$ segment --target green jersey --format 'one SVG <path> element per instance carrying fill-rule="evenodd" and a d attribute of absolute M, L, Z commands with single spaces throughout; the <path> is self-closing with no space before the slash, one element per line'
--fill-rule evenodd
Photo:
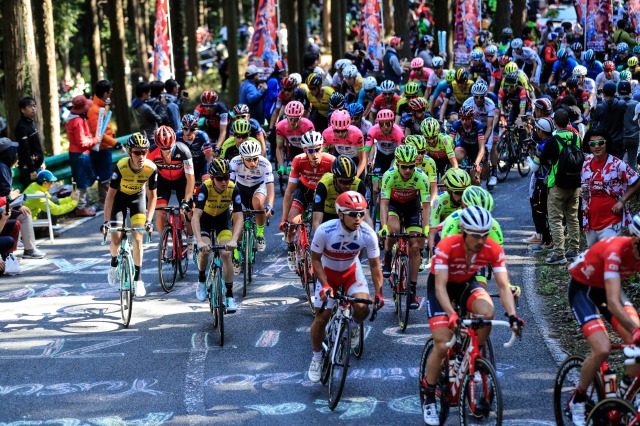
<path fill-rule="evenodd" d="M 403 180 L 396 166 L 392 167 L 382 176 L 381 191 L 381 199 L 390 199 L 401 203 L 405 203 L 414 200 L 419 195 L 421 203 L 429 202 L 430 193 L 429 190 L 429 179 L 426 173 L 419 168 L 415 169 L 413 175 L 406 181 Z"/>
<path fill-rule="evenodd" d="M 438 159 L 449 158 L 453 158 L 455 155 L 454 148 L 455 146 L 452 138 L 448 135 L 440 133 L 437 138 L 434 145 L 428 142 L 426 146 L 427 151 L 429 157 Z"/>
<path fill-rule="evenodd" d="M 428 184 L 437 183 L 437 170 L 435 162 L 433 159 L 426 155 L 424 155 L 422 163 L 420 169 L 427 174 Z M 431 202 L 431 198 L 429 184 L 427 187 L 429 194 L 428 201 Z M 391 167 L 395 168 L 395 164 L 396 162 L 395 157 L 391 164 Z"/>
<path fill-rule="evenodd" d="M 442 226 L 441 237 L 442 238 L 453 235 L 460 234 L 461 231 L 459 227 L 460 215 L 460 210 L 455 211 L 445 219 Z M 503 238 L 503 234 L 500 226 L 496 220 L 492 218 L 492 226 L 488 237 L 499 243 L 502 247 L 504 241 Z"/>
<path fill-rule="evenodd" d="M 461 206 L 454 206 L 450 200 L 450 196 L 448 192 L 443 192 L 445 193 L 440 194 L 432 204 L 431 215 L 429 223 L 430 228 L 434 229 L 450 215 L 455 211 L 461 208 Z"/>

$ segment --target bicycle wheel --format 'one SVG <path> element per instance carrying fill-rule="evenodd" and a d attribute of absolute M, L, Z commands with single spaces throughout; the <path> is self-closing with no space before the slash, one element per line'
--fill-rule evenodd
<path fill-rule="evenodd" d="M 220 338 L 220 346 L 222 347 L 224 344 L 224 314 L 225 308 L 224 301 L 223 286 L 221 274 L 221 270 L 216 267 L 216 278 L 215 282 L 216 292 L 216 297 L 215 314 L 214 314 L 217 318 L 219 328 Z"/>
<path fill-rule="evenodd" d="M 312 266 L 311 261 L 311 253 L 310 248 L 308 245 L 304 250 L 301 275 L 302 284 L 304 288 L 308 304 L 309 304 L 312 316 L 315 316 L 315 309 L 314 305 L 315 295 L 315 277 Z"/>
<path fill-rule="evenodd" d="M 365 331 L 364 324 L 362 321 L 358 326 L 359 330 L 359 336 L 358 341 L 356 345 L 353 350 L 354 355 L 359 359 L 362 355 L 364 347 L 364 335 Z"/>
<path fill-rule="evenodd" d="M 501 393 L 495 372 L 489 361 L 482 358 L 476 358 L 475 363 L 475 375 L 466 374 L 462 384 L 460 397 L 459 420 L 461 425 L 480 424 L 487 424 L 498 425 L 502 423 L 503 406 Z"/>
<path fill-rule="evenodd" d="M 397 312 L 400 330 L 405 333 L 409 318 L 409 309 L 410 301 L 408 296 L 410 295 L 409 268 L 409 261 L 408 256 L 402 255 L 399 260 L 399 269 L 397 286 L 396 286 Z"/>
<path fill-rule="evenodd" d="M 488 337 L 484 345 L 479 348 L 481 354 L 483 358 L 489 361 L 494 368 L 495 368 L 496 364 L 495 361 L 495 357 L 493 347 L 491 342 L 490 337 Z"/>
<path fill-rule="evenodd" d="M 251 243 L 249 240 L 249 232 L 243 230 L 243 254 L 242 252 L 243 260 L 242 268 L 243 272 L 243 285 L 242 296 L 246 298 L 247 286 L 250 280 L 249 276 L 250 254 L 250 247 Z"/>
<path fill-rule="evenodd" d="M 211 312 L 213 319 L 213 328 L 216 329 L 218 325 L 218 318 L 215 311 L 217 302 L 216 298 L 215 285 L 217 278 L 217 271 L 214 267 L 210 266 L 207 276 L 206 281 L 206 285 L 209 301 L 210 312 Z"/>
<path fill-rule="evenodd" d="M 497 178 L 498 182 L 503 182 L 507 177 L 511 168 L 510 140 L 507 136 L 503 135 L 497 143 L 496 147 L 498 154 L 497 174 Z"/>
<path fill-rule="evenodd" d="M 448 416 L 449 408 L 449 399 L 448 374 L 446 370 L 442 368 L 440 376 L 436 386 L 436 406 L 439 414 L 440 424 L 444 424 Z M 420 365 L 418 379 L 420 399 L 421 408 L 424 404 L 426 386 L 427 368 L 427 360 L 434 348 L 433 338 L 429 336 L 423 348 L 420 361 Z"/>
<path fill-rule="evenodd" d="M 638 413 L 631 403 L 623 399 L 617 398 L 607 398 L 596 404 L 590 413 L 587 419 L 587 426 L 607 426 L 626 425 L 631 424 L 632 421 L 638 417 Z"/>
<path fill-rule="evenodd" d="M 172 228 L 170 224 L 163 228 L 158 248 L 158 271 L 160 284 L 166 293 L 170 293 L 174 286 L 177 274 L 178 265 L 175 259 L 176 254 L 174 245 Z"/>
<path fill-rule="evenodd" d="M 529 173 L 530 169 L 529 164 L 526 159 L 528 154 L 523 148 L 523 142 L 519 142 L 517 146 L 516 152 L 517 164 L 517 168 L 519 173 L 521 177 L 526 177 Z"/>
<path fill-rule="evenodd" d="M 126 256 L 122 256 L 121 261 L 121 270 L 119 279 L 120 301 L 120 305 L 121 315 L 124 327 L 128 327 L 131 318 L 132 310 L 133 295 L 132 291 L 133 277 L 132 273 L 133 267 L 130 263 L 130 258 Z"/>
<path fill-rule="evenodd" d="M 326 335 L 323 344 L 323 360 L 321 374 L 321 382 L 324 386 L 327 382 L 331 371 L 331 362 L 330 355 L 332 351 L 333 343 L 333 337 L 331 331 L 332 327 L 330 324 L 329 331 Z"/>
<path fill-rule="evenodd" d="M 188 244 L 188 235 L 186 229 L 182 229 L 181 231 L 178 231 L 177 251 L 179 260 L 178 265 L 178 271 L 181 278 L 185 277 L 187 273 L 189 262 L 187 254 L 188 250 L 187 246 Z"/>
<path fill-rule="evenodd" d="M 575 389 L 580 377 L 581 368 L 585 358 L 580 355 L 570 355 L 561 365 L 555 378 L 553 396 L 555 421 L 558 426 L 562 426 L 572 424 L 569 405 L 575 393 Z M 589 413 L 596 403 L 605 398 L 601 384 L 596 377 L 587 390 L 587 403 L 586 412 Z"/>
<path fill-rule="evenodd" d="M 281 196 L 284 196 L 286 189 L 287 184 L 287 180 L 285 179 L 285 175 L 278 175 L 279 186 L 280 190 Z"/>
<path fill-rule="evenodd" d="M 329 391 L 328 404 L 330 409 L 333 410 L 339 402 L 344 386 L 348 370 L 349 362 L 349 354 L 351 346 L 351 325 L 350 321 L 346 320 L 341 323 L 337 340 L 335 343 L 335 353 L 331 361 L 329 380 Z"/>

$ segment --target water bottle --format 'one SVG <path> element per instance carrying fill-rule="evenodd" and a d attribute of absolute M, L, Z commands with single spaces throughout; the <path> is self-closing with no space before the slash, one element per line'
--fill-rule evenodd
<path fill-rule="evenodd" d="M 604 373 L 605 393 L 607 398 L 612 398 L 617 396 L 616 389 L 616 376 L 614 371 L 608 368 Z"/>
<path fill-rule="evenodd" d="M 454 382 L 455 380 L 455 356 L 451 356 L 449 360 L 448 366 L 449 368 L 449 380 L 450 382 Z"/>
<path fill-rule="evenodd" d="M 626 375 L 625 374 L 618 388 L 618 397 L 623 399 L 633 380 L 632 378 Z"/>

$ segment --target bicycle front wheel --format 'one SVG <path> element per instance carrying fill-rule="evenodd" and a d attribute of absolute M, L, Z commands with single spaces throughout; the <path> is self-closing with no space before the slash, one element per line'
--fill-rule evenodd
<path fill-rule="evenodd" d="M 573 399 L 579 379 L 582 366 L 585 358 L 580 355 L 570 355 L 560 366 L 554 382 L 554 389 L 553 396 L 555 421 L 558 426 L 562 426 L 572 424 L 569 404 Z M 587 390 L 587 401 L 586 412 L 589 413 L 596 403 L 604 398 L 603 387 L 596 377 Z"/>
<path fill-rule="evenodd" d="M 305 292 L 308 304 L 309 304 L 312 316 L 315 316 L 315 309 L 314 305 L 315 295 L 315 277 L 312 266 L 311 261 L 311 253 L 310 248 L 308 245 L 304 250 L 301 275 L 302 282 Z"/>
<path fill-rule="evenodd" d="M 178 239 L 177 242 L 177 252 L 179 255 L 178 270 L 181 278 L 184 278 L 186 276 L 189 264 L 188 255 L 187 257 L 188 249 L 188 235 L 186 229 L 182 229 L 177 232 Z"/>
<path fill-rule="evenodd" d="M 464 379 L 461 390 L 460 399 L 459 419 L 461 425 L 480 424 L 487 424 L 498 425 L 502 423 L 503 406 L 501 393 L 495 372 L 489 361 L 479 357 L 475 361 L 475 375 L 467 374 Z"/>
<path fill-rule="evenodd" d="M 409 311 L 410 301 L 408 296 L 410 295 L 409 266 L 409 260 L 408 256 L 402 255 L 399 261 L 399 267 L 398 282 L 396 287 L 397 309 L 400 331 L 405 332 L 408 324 L 409 316 Z"/>
<path fill-rule="evenodd" d="M 224 316 L 225 306 L 224 301 L 223 286 L 221 274 L 222 271 L 220 269 L 216 268 L 215 292 L 216 296 L 216 304 L 214 316 L 216 316 L 218 322 L 220 337 L 220 346 L 222 347 L 224 344 Z"/>
<path fill-rule="evenodd" d="M 207 275 L 206 282 L 207 293 L 209 300 L 209 305 L 213 320 L 213 328 L 216 329 L 218 325 L 218 318 L 216 314 L 216 310 L 217 300 L 215 284 L 217 280 L 217 271 L 214 267 L 210 267 Z"/>
<path fill-rule="evenodd" d="M 526 159 L 527 159 L 527 153 L 523 147 L 523 142 L 520 142 L 517 147 L 516 153 L 517 163 L 517 168 L 519 173 L 521 177 L 526 177 L 529 173 L 530 169 L 529 164 Z"/>
<path fill-rule="evenodd" d="M 511 162 L 510 143 L 508 137 L 502 136 L 499 140 L 496 147 L 498 153 L 497 176 L 497 180 L 502 183 L 507 177 L 512 166 Z"/>
<path fill-rule="evenodd" d="M 251 248 L 250 233 L 244 230 L 243 241 L 243 283 L 242 296 L 246 297 L 247 290 L 247 286 L 250 281 L 249 270 L 251 262 Z"/>
<path fill-rule="evenodd" d="M 587 419 L 587 426 L 606 426 L 629 425 L 632 421 L 638 417 L 638 413 L 631 403 L 623 399 L 617 398 L 608 398 L 599 402 L 591 411 Z"/>
<path fill-rule="evenodd" d="M 122 256 L 120 265 L 121 271 L 119 279 L 120 303 L 121 316 L 125 329 L 129 324 L 131 319 L 133 296 L 132 290 L 133 284 L 133 277 L 132 273 L 133 267 L 130 263 L 130 258 L 126 256 Z"/>
<path fill-rule="evenodd" d="M 449 401 L 448 374 L 444 368 L 442 370 L 436 386 L 436 406 L 439 414 L 440 424 L 444 424 L 448 416 L 449 408 Z M 418 379 L 419 385 L 419 391 L 421 406 L 421 408 L 424 404 L 426 394 L 427 376 L 427 361 L 434 348 L 433 338 L 429 337 L 424 345 L 421 356 Z"/>
<path fill-rule="evenodd" d="M 166 293 L 170 293 L 174 286 L 176 278 L 178 265 L 176 260 L 175 245 L 173 239 L 173 232 L 172 227 L 169 225 L 163 228 L 158 248 L 158 271 L 160 284 Z"/>
<path fill-rule="evenodd" d="M 334 343 L 335 347 L 335 353 L 331 361 L 329 381 L 329 392 L 328 405 L 331 410 L 335 409 L 341 397 L 347 375 L 349 363 L 349 354 L 351 346 L 351 324 L 347 319 L 341 323 L 337 339 Z"/>

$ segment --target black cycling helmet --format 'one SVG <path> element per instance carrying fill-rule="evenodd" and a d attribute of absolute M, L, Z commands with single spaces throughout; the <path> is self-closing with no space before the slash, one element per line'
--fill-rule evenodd
<path fill-rule="evenodd" d="M 578 88 L 579 84 L 578 77 L 574 76 L 570 76 L 566 81 L 566 86 L 568 89 L 573 88 Z"/>
<path fill-rule="evenodd" d="M 344 95 L 338 92 L 334 92 L 329 98 L 328 102 L 330 109 L 335 110 L 337 110 L 343 108 L 345 104 L 345 99 Z"/>
<path fill-rule="evenodd" d="M 504 79 L 504 85 L 507 86 L 514 86 L 517 84 L 518 80 L 518 74 L 515 72 L 506 75 Z"/>
<path fill-rule="evenodd" d="M 357 168 L 354 161 L 349 157 L 345 155 L 340 155 L 333 162 L 331 171 L 335 178 L 343 178 L 352 179 L 356 177 Z"/>
<path fill-rule="evenodd" d="M 555 85 L 549 85 L 546 90 L 548 95 L 555 99 L 559 96 L 559 88 Z"/>
<path fill-rule="evenodd" d="M 309 86 L 318 86 L 318 87 L 322 85 L 322 80 L 323 80 L 321 75 L 317 73 L 313 73 L 308 76 L 306 82 L 308 87 Z"/>
<path fill-rule="evenodd" d="M 137 148 L 149 149 L 150 143 L 147 137 L 143 134 L 138 132 L 131 135 L 126 142 L 126 146 L 128 150 L 131 150 Z"/>
<path fill-rule="evenodd" d="M 219 158 L 214 158 L 208 168 L 208 174 L 212 177 L 230 174 L 230 168 L 229 163 L 226 159 L 218 157 Z"/>

